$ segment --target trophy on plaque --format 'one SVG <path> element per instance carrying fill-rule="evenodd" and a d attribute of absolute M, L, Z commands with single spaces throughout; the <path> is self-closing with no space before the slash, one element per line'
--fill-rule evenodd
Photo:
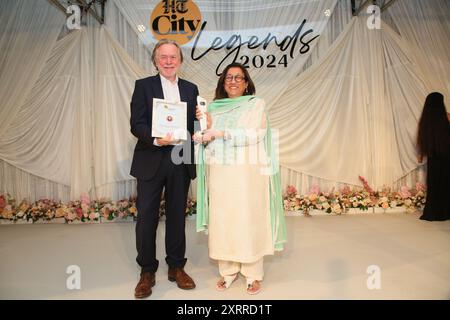
<path fill-rule="evenodd" d="M 207 101 L 203 98 L 201 96 L 197 96 L 197 103 L 198 107 L 201 112 L 202 118 L 198 121 L 200 121 L 200 130 L 203 131 L 207 129 L 207 118 L 205 113 L 207 110 Z"/>
<path fill-rule="evenodd" d="M 205 113 L 207 110 L 207 101 L 203 98 L 201 96 L 197 96 L 197 106 L 199 110 L 201 113 L 202 118 L 199 120 L 200 124 L 200 131 L 197 131 L 194 135 L 194 140 L 201 141 L 203 132 L 207 129 L 207 118 Z"/>

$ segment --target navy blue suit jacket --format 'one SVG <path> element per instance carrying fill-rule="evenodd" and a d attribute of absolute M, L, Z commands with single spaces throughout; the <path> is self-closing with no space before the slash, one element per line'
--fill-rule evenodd
<path fill-rule="evenodd" d="M 164 150 L 165 146 L 155 146 L 153 143 L 155 138 L 151 137 L 152 127 L 152 118 L 153 98 L 164 99 L 160 75 L 137 80 L 130 105 L 131 109 L 131 115 L 130 122 L 132 134 L 138 138 L 133 157 L 130 174 L 138 179 L 149 180 L 153 177 L 158 169 Z M 196 178 L 196 173 L 194 161 L 194 146 L 191 137 L 194 132 L 194 128 L 196 99 L 199 93 L 196 85 L 185 80 L 178 78 L 178 84 L 181 101 L 187 102 L 187 128 L 190 135 L 185 143 L 184 147 L 191 151 L 190 158 L 190 163 L 185 163 L 186 168 L 191 179 Z"/>

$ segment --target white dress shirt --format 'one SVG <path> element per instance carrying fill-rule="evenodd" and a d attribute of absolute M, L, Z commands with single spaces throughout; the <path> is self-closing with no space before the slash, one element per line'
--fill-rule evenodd
<path fill-rule="evenodd" d="M 181 101 L 180 96 L 178 84 L 178 76 L 176 76 L 176 78 L 174 82 L 172 82 L 164 77 L 164 76 L 160 75 L 162 86 L 165 101 L 166 100 L 167 100 L 175 102 L 179 102 Z"/>

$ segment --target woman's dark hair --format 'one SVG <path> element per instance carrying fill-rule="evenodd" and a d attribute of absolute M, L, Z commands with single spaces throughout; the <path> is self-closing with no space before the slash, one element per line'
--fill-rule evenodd
<path fill-rule="evenodd" d="M 243 95 L 254 95 L 256 91 L 254 84 L 247 70 L 242 64 L 234 62 L 234 63 L 229 64 L 223 71 L 220 77 L 219 78 L 215 92 L 215 95 L 214 100 L 219 99 L 228 98 L 228 95 L 224 88 L 225 78 L 229 69 L 235 67 L 240 68 L 243 73 L 245 78 L 244 81 L 246 81 L 248 85 Z"/>
<path fill-rule="evenodd" d="M 427 95 L 421 117 L 419 121 L 418 130 L 417 142 L 419 154 L 423 156 L 440 156 L 450 152 L 450 128 L 445 106 L 444 103 L 444 96 L 438 92 L 434 92 Z"/>

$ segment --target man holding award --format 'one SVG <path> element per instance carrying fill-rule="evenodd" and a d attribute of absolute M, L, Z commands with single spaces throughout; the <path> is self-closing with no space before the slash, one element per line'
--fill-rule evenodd
<path fill-rule="evenodd" d="M 131 133 L 138 138 L 131 167 L 131 175 L 137 178 L 137 203 L 136 246 L 138 254 L 136 260 L 141 268 L 140 279 L 135 289 L 135 298 L 144 298 L 150 296 L 155 282 L 155 276 L 159 263 L 156 257 L 156 232 L 159 220 L 159 208 L 163 189 L 166 202 L 166 232 L 165 237 L 166 261 L 169 267 L 168 279 L 177 283 L 180 289 L 195 289 L 195 283 L 184 270 L 185 259 L 185 213 L 190 180 L 196 178 L 193 143 L 191 137 L 194 132 L 195 109 L 198 89 L 194 83 L 178 78 L 177 73 L 183 60 L 182 52 L 178 44 L 174 41 L 163 39 L 155 45 L 151 59 L 160 74 L 137 80 L 131 102 Z"/>

